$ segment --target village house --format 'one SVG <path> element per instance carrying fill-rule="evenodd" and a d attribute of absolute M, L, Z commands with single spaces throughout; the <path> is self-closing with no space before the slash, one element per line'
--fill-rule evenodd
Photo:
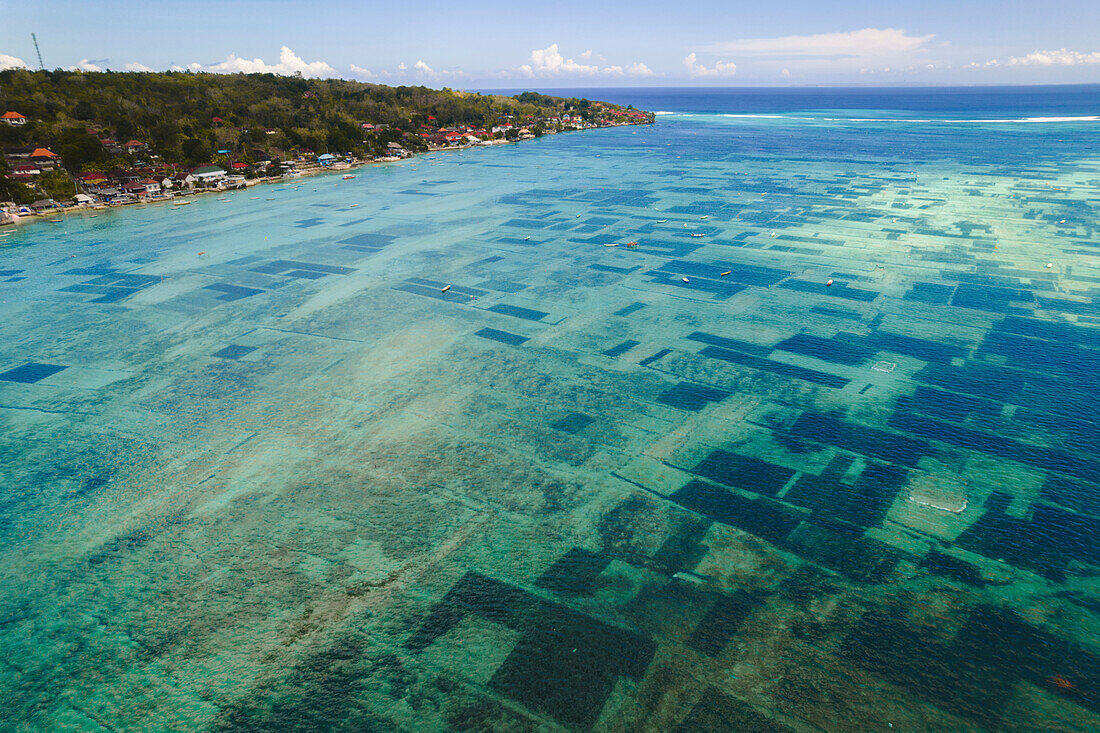
<path fill-rule="evenodd" d="M 121 189 L 127 194 L 134 197 L 141 198 L 145 197 L 148 193 L 145 186 L 139 181 L 133 181 L 124 184 Z"/>
<path fill-rule="evenodd" d="M 58 155 L 45 148 L 35 148 L 31 153 L 29 157 L 30 161 L 36 164 L 43 170 L 52 170 L 57 167 L 59 158 Z"/>
<path fill-rule="evenodd" d="M 204 166 L 194 169 L 189 176 L 192 180 L 194 184 L 205 185 L 212 185 L 224 180 L 227 174 L 226 171 L 218 166 Z"/>
<path fill-rule="evenodd" d="M 17 163 L 10 166 L 11 176 L 15 181 L 26 182 L 33 180 L 33 177 L 41 174 L 41 169 L 36 165 L 32 163 Z"/>
<path fill-rule="evenodd" d="M 26 124 L 27 118 L 18 112 L 8 111 L 3 114 L 0 118 L 6 123 L 11 126 L 22 126 Z"/>

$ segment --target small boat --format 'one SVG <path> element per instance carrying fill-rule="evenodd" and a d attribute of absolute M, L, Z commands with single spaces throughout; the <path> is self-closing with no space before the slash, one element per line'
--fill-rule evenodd
<path fill-rule="evenodd" d="M 173 204 L 173 206 L 177 206 L 176 207 L 189 205 L 193 202 L 189 201 L 181 201 Z"/>
<path fill-rule="evenodd" d="M 61 219 L 51 219 L 53 220 L 48 220 L 52 223 L 61 223 L 64 221 Z"/>
<path fill-rule="evenodd" d="M 700 219 L 705 220 L 709 218 L 709 215 L 704 215 L 700 216 Z"/>
<path fill-rule="evenodd" d="M 657 220 L 656 224 L 657 223 L 665 223 L 669 220 L 665 219 L 660 219 L 662 220 Z"/>
<path fill-rule="evenodd" d="M 632 242 L 627 242 L 626 245 L 629 248 L 634 248 L 638 246 L 638 242 L 636 241 L 630 241 Z"/>
<path fill-rule="evenodd" d="M 1053 267 L 1053 263 L 1049 262 L 1046 264 L 1046 268 L 1051 268 Z"/>
<path fill-rule="evenodd" d="M 602 246 L 609 247 L 616 247 L 620 245 L 617 243 L 606 243 Z"/>
<path fill-rule="evenodd" d="M 770 234 L 770 237 L 774 238 L 777 236 L 777 232 L 776 231 L 772 231 Z"/>
<path fill-rule="evenodd" d="M 201 256 L 200 257 L 206 254 L 206 251 L 200 251 L 197 256 Z"/>
<path fill-rule="evenodd" d="M 446 292 L 450 290 L 452 286 L 449 284 L 448 284 L 441 289 L 441 292 Z"/>
<path fill-rule="evenodd" d="M 690 283 L 690 280 L 686 277 L 682 277 L 681 280 L 685 283 Z"/>
<path fill-rule="evenodd" d="M 345 180 L 354 179 L 356 175 L 350 174 L 344 174 L 341 179 Z"/>
<path fill-rule="evenodd" d="M 691 233 L 690 236 L 696 238 L 704 237 L 706 235 L 702 233 Z"/>
<path fill-rule="evenodd" d="M 360 204 L 350 204 L 350 206 L 348 207 L 352 208 L 356 207 Z"/>
<path fill-rule="evenodd" d="M 526 236 L 524 239 L 524 241 L 529 241 L 531 237 L 530 236 Z"/>
<path fill-rule="evenodd" d="M 720 277 L 722 277 L 730 275 L 732 271 L 730 270 L 728 271 L 727 271 L 720 273 Z"/>
<path fill-rule="evenodd" d="M 833 285 L 834 281 L 831 279 L 830 279 L 824 284 L 828 287 Z"/>

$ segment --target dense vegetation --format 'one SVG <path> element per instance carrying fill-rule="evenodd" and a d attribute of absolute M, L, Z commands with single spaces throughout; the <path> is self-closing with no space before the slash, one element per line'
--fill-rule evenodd
<path fill-rule="evenodd" d="M 368 155 L 383 153 L 387 142 L 398 141 L 410 145 L 424 144 L 412 134 L 430 128 L 467 125 L 485 128 L 510 118 L 522 123 L 554 117 L 568 111 L 597 119 L 623 114 L 622 108 L 574 99 L 561 99 L 531 92 L 511 97 L 404 86 L 394 87 L 340 80 L 321 80 L 263 74 L 224 75 L 186 72 L 136 73 L 7 70 L 0 73 L 0 112 L 13 109 L 30 119 L 23 127 L 0 126 L 0 146 L 47 146 L 59 154 L 70 173 L 118 165 L 99 140 L 105 136 L 122 143 L 133 139 L 148 144 L 150 154 L 162 162 L 193 166 L 216 162 L 219 150 L 229 150 L 233 160 L 278 159 L 300 149 Z M 387 129 L 366 133 L 360 126 L 366 121 Z"/>

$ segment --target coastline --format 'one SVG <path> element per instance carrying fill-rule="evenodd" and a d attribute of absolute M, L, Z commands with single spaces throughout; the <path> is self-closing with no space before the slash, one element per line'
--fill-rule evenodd
<path fill-rule="evenodd" d="M 187 200 L 195 196 L 211 194 L 223 194 L 232 189 L 222 188 L 203 188 L 152 200 L 140 200 L 118 204 L 78 204 L 37 214 L 25 215 L 10 214 L 14 221 L 0 225 L 0 237 L 10 234 L 21 227 L 36 223 L 63 223 L 64 219 L 55 221 L 55 217 L 66 217 L 92 214 L 137 206 L 176 205 L 180 203 L 177 199 Z M 347 174 L 348 171 L 361 169 L 370 166 L 391 164 L 414 159 L 423 155 L 518 144 L 538 139 L 537 137 L 523 139 L 468 143 L 464 145 L 440 147 L 429 146 L 428 150 L 414 153 L 402 158 L 358 160 L 335 167 L 326 167 L 315 164 L 300 170 L 300 175 L 292 178 L 297 179 L 310 178 L 328 173 Z M 548 132 L 540 137 L 563 134 L 624 127 L 630 127 L 656 124 L 652 122 L 599 126 Z M 246 181 L 245 189 L 268 184 L 290 184 L 287 175 L 277 178 L 264 177 Z"/>

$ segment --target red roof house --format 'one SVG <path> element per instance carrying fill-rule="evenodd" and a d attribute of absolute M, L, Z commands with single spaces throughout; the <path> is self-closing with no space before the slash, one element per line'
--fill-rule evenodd
<path fill-rule="evenodd" d="M 20 126 L 26 124 L 27 118 L 19 113 L 13 111 L 9 111 L 0 116 L 1 119 L 8 124 L 14 126 Z"/>

